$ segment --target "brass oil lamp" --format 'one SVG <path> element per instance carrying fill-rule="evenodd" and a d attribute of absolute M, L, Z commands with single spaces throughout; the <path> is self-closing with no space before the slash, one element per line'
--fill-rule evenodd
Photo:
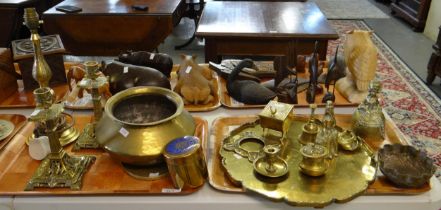
<path fill-rule="evenodd" d="M 87 170 L 90 164 L 94 162 L 95 157 L 91 156 L 71 156 L 66 153 L 61 146 L 60 141 L 60 135 L 63 135 L 59 131 L 65 124 L 63 113 L 63 106 L 60 104 L 54 104 L 54 92 L 48 86 L 52 73 L 41 52 L 40 37 L 37 32 L 39 25 L 41 22 L 34 8 L 26 8 L 24 17 L 25 25 L 31 30 L 31 40 L 33 43 L 35 53 L 33 71 L 33 77 L 38 82 L 40 87 L 33 91 L 36 100 L 37 106 L 35 110 L 31 115 L 29 120 L 35 122 L 38 127 L 49 138 L 50 153 L 42 161 L 34 174 L 27 184 L 25 190 L 32 190 L 36 187 L 47 187 L 51 188 L 60 187 L 70 187 L 71 189 L 78 190 L 81 188 L 83 175 Z"/>

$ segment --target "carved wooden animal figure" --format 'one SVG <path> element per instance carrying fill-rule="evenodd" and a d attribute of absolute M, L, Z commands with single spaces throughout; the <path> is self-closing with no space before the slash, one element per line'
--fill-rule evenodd
<path fill-rule="evenodd" d="M 149 67 L 132 65 L 123 63 L 116 61 L 112 61 L 111 63 L 107 64 L 102 72 L 109 78 L 108 80 L 110 84 L 110 90 L 114 95 L 120 91 L 133 87 L 142 86 L 154 86 L 166 88 L 171 89 L 170 81 L 168 79 L 164 74 L 157 70 Z"/>
<path fill-rule="evenodd" d="M 346 40 L 344 44 L 344 49 L 345 61 L 348 68 L 352 76 L 353 81 L 355 81 L 356 86 L 359 91 L 367 91 L 371 80 L 374 79 L 377 66 L 377 49 L 369 36 L 373 33 L 372 31 L 355 30 L 348 32 Z"/>
<path fill-rule="evenodd" d="M 169 55 L 161 53 L 152 53 L 144 51 L 138 51 L 136 52 L 128 51 L 124 53 L 123 53 L 118 56 L 118 61 L 129 64 L 149 67 L 157 70 L 161 72 L 169 78 L 173 67 L 173 61 L 171 57 Z"/>
<path fill-rule="evenodd" d="M 186 104 L 206 104 L 212 102 L 214 98 L 215 91 L 212 82 L 212 76 L 211 72 L 208 68 L 204 68 L 200 66 L 196 63 L 196 56 L 191 56 L 181 55 L 181 62 L 180 67 L 178 71 L 178 80 L 176 85 L 174 91 L 183 96 L 184 102 Z"/>
<path fill-rule="evenodd" d="M 68 86 L 71 93 L 68 97 L 67 99 L 68 101 L 72 101 L 76 99 L 77 97 L 82 99 L 83 95 L 84 89 L 77 86 L 78 85 L 72 86 L 72 80 L 74 80 L 76 84 L 83 79 L 86 73 L 85 69 L 82 66 L 78 65 L 76 66 L 71 66 L 69 70 L 67 76 L 68 82 Z M 100 95 L 104 96 L 106 100 L 112 96 L 112 95 L 109 89 L 109 83 L 106 83 L 106 85 L 101 86 L 98 91 L 99 91 Z M 89 92 L 91 91 L 89 90 L 85 90 Z"/>
<path fill-rule="evenodd" d="M 238 80 L 237 78 L 242 69 L 247 67 L 249 68 L 253 65 L 253 61 L 249 59 L 244 59 L 236 66 L 229 76 L 226 84 L 228 93 L 231 97 L 240 102 L 248 104 L 266 104 L 275 97 L 276 97 L 276 93 L 259 83 L 255 81 L 249 80 Z"/>

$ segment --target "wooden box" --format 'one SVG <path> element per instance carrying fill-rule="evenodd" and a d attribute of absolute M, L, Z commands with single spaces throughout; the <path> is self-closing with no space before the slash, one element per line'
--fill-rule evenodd
<path fill-rule="evenodd" d="M 11 51 L 9 48 L 0 48 L 0 97 L 0 101 L 2 101 L 11 95 L 18 90 L 17 79 L 15 75 L 16 74 L 14 69 Z"/>
<path fill-rule="evenodd" d="M 52 77 L 50 81 L 50 86 L 53 86 L 67 83 L 66 75 L 64 65 L 63 55 L 66 51 L 58 35 L 51 35 L 47 36 L 41 36 L 41 45 L 43 54 L 52 72 Z M 13 57 L 15 62 L 17 62 L 23 78 L 23 83 L 25 90 L 33 90 L 39 86 L 32 76 L 32 70 L 34 59 L 33 47 L 32 42 L 28 39 L 22 39 L 20 40 L 14 40 L 12 43 Z"/>

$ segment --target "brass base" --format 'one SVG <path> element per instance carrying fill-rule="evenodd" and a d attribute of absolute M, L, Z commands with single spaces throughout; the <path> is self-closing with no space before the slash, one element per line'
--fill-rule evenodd
<path fill-rule="evenodd" d="M 140 166 L 121 163 L 125 172 L 129 174 L 131 176 L 137 179 L 148 180 L 156 180 L 168 175 L 168 169 L 166 164 L 164 163 L 148 166 Z"/>
<path fill-rule="evenodd" d="M 100 146 L 96 140 L 95 135 L 95 124 L 90 123 L 88 124 L 87 124 L 83 131 L 78 138 L 78 139 L 72 149 L 72 151 L 78 151 L 82 149 L 95 149 L 100 148 Z"/>
<path fill-rule="evenodd" d="M 61 146 L 65 146 L 71 143 L 76 140 L 80 135 L 79 131 L 74 127 L 72 127 L 68 129 L 64 131 L 63 131 L 59 139 Z"/>
<path fill-rule="evenodd" d="M 52 153 L 47 156 L 41 163 L 32 177 L 26 186 L 24 191 L 29 191 L 34 190 L 35 187 L 47 187 L 52 188 L 65 187 L 69 187 L 73 190 L 79 190 L 82 185 L 82 181 L 83 177 L 89 166 L 91 164 L 96 160 L 96 157 L 83 155 L 84 156 L 70 156 L 62 150 L 61 152 L 57 153 Z"/>

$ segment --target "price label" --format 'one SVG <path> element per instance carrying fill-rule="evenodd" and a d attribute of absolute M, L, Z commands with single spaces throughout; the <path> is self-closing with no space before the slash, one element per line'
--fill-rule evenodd
<path fill-rule="evenodd" d="M 125 68 L 124 66 L 123 74 L 129 73 L 128 72 L 129 68 L 126 66 Z"/>
<path fill-rule="evenodd" d="M 177 193 L 181 192 L 181 189 L 167 188 L 163 188 L 161 192 L 164 193 Z"/>
<path fill-rule="evenodd" d="M 149 58 L 151 59 L 149 60 L 153 60 L 155 56 L 154 52 L 153 54 L 152 52 Z"/>
<path fill-rule="evenodd" d="M 155 172 L 157 173 L 149 173 L 149 177 L 158 177 L 159 176 L 159 172 Z"/>
<path fill-rule="evenodd" d="M 188 66 L 185 71 L 186 74 L 187 72 L 187 74 L 191 72 L 192 68 L 191 66 Z"/>
<path fill-rule="evenodd" d="M 268 32 L 270 33 L 277 33 L 279 32 L 275 30 L 271 30 L 271 31 Z"/>
<path fill-rule="evenodd" d="M 120 134 L 126 138 L 129 134 L 129 130 L 128 132 L 124 127 L 121 127 L 121 129 L 119 131 Z"/>
<path fill-rule="evenodd" d="M 30 116 L 34 116 L 38 115 L 41 110 L 37 109 L 38 110 L 34 110 L 30 115 Z"/>

